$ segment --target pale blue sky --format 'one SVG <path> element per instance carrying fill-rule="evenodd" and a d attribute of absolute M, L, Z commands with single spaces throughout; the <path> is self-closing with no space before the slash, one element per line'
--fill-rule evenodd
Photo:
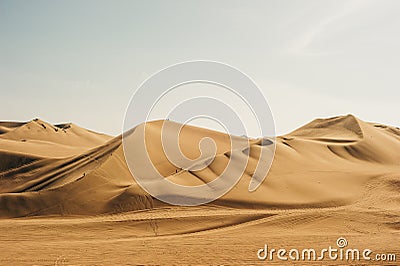
<path fill-rule="evenodd" d="M 201 59 L 224 62 L 242 70 L 258 84 L 267 98 L 274 115 L 278 134 L 286 133 L 315 118 L 351 113 L 365 120 L 400 126 L 399 106 L 400 86 L 400 1 L 350 1 L 141 1 L 0 1 L 0 84 L 2 109 L 0 120 L 28 120 L 39 117 L 52 123 L 71 121 L 87 128 L 115 135 L 121 133 L 124 114 L 132 93 L 148 76 L 169 65 L 184 61 Z"/>

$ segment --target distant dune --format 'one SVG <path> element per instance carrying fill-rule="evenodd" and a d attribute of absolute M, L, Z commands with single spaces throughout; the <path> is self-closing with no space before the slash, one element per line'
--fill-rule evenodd
<path fill-rule="evenodd" d="M 105 229 L 108 223 L 114 221 L 131 224 L 129 235 L 138 237 L 149 236 L 192 234 L 200 232 L 220 232 L 218 228 L 231 228 L 240 238 L 247 237 L 238 232 L 250 230 L 246 235 L 259 234 L 261 229 L 276 237 L 284 230 L 292 235 L 301 234 L 315 234 L 316 238 L 335 233 L 362 234 L 366 237 L 356 238 L 360 244 L 367 239 L 372 231 L 397 237 L 400 229 L 400 128 L 365 122 L 351 115 L 323 119 L 317 119 L 286 135 L 277 137 L 275 158 L 268 176 L 256 191 L 249 193 L 248 186 L 261 149 L 268 149 L 261 139 L 250 140 L 250 160 L 240 181 L 233 189 L 221 198 L 205 206 L 188 208 L 170 206 L 153 198 L 139 186 L 131 175 L 124 158 L 121 136 L 112 137 L 87 130 L 74 124 L 52 125 L 37 119 L 26 123 L 12 122 L 0 122 L 0 218 L 26 217 L 19 224 L 23 227 L 31 226 L 27 217 L 38 216 L 43 217 L 33 222 L 39 226 L 44 217 L 53 217 L 50 223 L 60 235 L 68 230 L 61 225 L 62 217 L 68 216 L 67 221 L 78 221 L 90 230 L 96 230 L 90 225 Z M 180 136 L 180 146 L 188 157 L 195 158 L 199 156 L 198 143 L 204 137 L 212 137 L 217 145 L 217 154 L 213 162 L 203 170 L 195 171 L 183 170 L 170 163 L 163 153 L 160 138 L 160 134 L 163 123 L 175 123 L 170 121 L 153 121 L 138 127 L 146 126 L 146 138 L 151 143 L 149 150 L 152 160 L 161 174 L 174 182 L 187 185 L 196 185 L 211 181 L 221 173 L 229 160 L 228 152 L 230 148 L 229 136 L 222 133 L 191 126 L 184 126 Z M 145 250 L 139 262 L 156 263 Z M 108 237 L 120 238 L 122 233 L 114 228 Z M 384 244 L 386 238 L 377 247 L 393 249 L 393 243 Z M 169 254 L 171 263 L 181 262 Z M 13 228 L 16 240 L 21 232 Z M 0 228 L 6 229 L 5 224 L 0 223 Z"/>

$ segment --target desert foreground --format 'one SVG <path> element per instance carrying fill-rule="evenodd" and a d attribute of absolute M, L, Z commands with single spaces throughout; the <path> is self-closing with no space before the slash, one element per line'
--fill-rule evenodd
<path fill-rule="evenodd" d="M 400 256 L 400 128 L 365 122 L 351 115 L 324 119 L 317 119 L 286 135 L 271 139 L 266 138 L 258 139 L 236 138 L 250 143 L 249 150 L 237 152 L 249 155 L 247 166 L 238 183 L 224 196 L 208 204 L 194 207 L 172 206 L 153 198 L 136 183 L 125 161 L 121 136 L 112 137 L 87 130 L 74 124 L 51 125 L 39 119 L 28 122 L 0 122 L 0 265 L 223 265 L 284 264 L 286 258 L 288 264 L 309 265 L 343 265 L 348 264 L 399 265 Z M 211 137 L 216 145 L 216 155 L 208 166 L 200 170 L 181 169 L 170 162 L 163 152 L 160 133 L 163 125 L 178 125 L 170 121 L 155 121 L 137 126 L 145 129 L 149 155 L 156 168 L 166 179 L 182 185 L 193 186 L 210 182 L 222 173 L 231 158 L 229 136 L 223 133 L 185 125 L 179 136 L 179 144 L 185 156 L 195 159 L 199 157 L 199 141 L 205 137 Z M 270 172 L 255 192 L 248 192 L 249 183 L 255 169 L 261 151 L 271 152 L 271 142 L 276 145 L 275 155 Z M 340 258 L 341 250 L 345 254 L 347 249 L 370 250 L 369 260 Z M 331 247 L 337 249 L 337 258 L 331 260 L 327 254 L 319 260 L 320 251 Z M 315 249 L 317 258 L 302 259 L 303 249 Z M 139 130 L 130 132 L 134 144 Z M 277 253 L 280 248 L 288 251 L 279 258 Z M 339 247 L 338 239 L 345 241 L 345 245 Z M 289 255 L 291 249 L 299 250 L 299 258 L 294 251 Z M 268 256 L 260 260 L 267 250 Z"/>

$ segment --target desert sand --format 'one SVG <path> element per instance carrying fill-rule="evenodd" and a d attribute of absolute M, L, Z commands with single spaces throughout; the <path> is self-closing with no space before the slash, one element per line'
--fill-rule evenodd
<path fill-rule="evenodd" d="M 152 197 L 136 183 L 125 162 L 121 136 L 113 137 L 90 131 L 73 124 L 52 125 L 39 119 L 24 123 L 16 122 L 0 122 L 0 264 L 52 265 L 173 264 L 196 265 L 283 264 L 281 260 L 259 261 L 256 252 L 266 244 L 272 248 L 323 249 L 330 245 L 335 247 L 338 237 L 346 237 L 349 248 L 370 249 L 377 253 L 395 253 L 399 264 L 400 257 L 400 128 L 365 122 L 351 115 L 324 119 L 317 119 L 286 135 L 277 137 L 275 156 L 270 172 L 258 189 L 250 194 L 248 187 L 261 149 L 269 149 L 263 143 L 263 139 L 250 139 L 249 163 L 242 177 L 232 190 L 219 199 L 205 205 L 194 207 L 183 207 L 168 205 Z M 180 145 L 185 155 L 193 159 L 199 156 L 198 142 L 205 137 L 213 138 L 217 147 L 217 154 L 210 165 L 199 171 L 183 170 L 171 163 L 163 154 L 160 132 L 164 123 L 175 123 L 171 121 L 154 121 L 138 126 L 146 128 L 150 157 L 160 173 L 173 182 L 192 186 L 209 182 L 221 173 L 229 160 L 230 138 L 223 133 L 185 125 L 180 133 Z M 343 265 L 346 261 L 296 262 L 300 264 Z M 371 265 L 379 265 L 378 261 L 370 261 Z M 395 261 L 385 265 L 396 265 Z"/>

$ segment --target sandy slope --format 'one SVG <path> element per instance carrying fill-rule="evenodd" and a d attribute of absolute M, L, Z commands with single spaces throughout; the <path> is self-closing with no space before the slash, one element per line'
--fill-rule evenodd
<path fill-rule="evenodd" d="M 54 126 L 38 119 L 33 120 L 25 123 L 15 122 L 0 122 L 0 171 L 5 171 L 16 168 L 31 162 L 46 158 L 49 159 L 62 158 L 77 154 L 80 154 L 89 149 L 102 144 L 106 141 L 112 138 L 106 135 L 90 131 L 73 124 L 62 124 Z"/>
<path fill-rule="evenodd" d="M 19 256 L 21 261 L 30 264 L 30 258 L 48 258 L 50 264 L 58 259 L 68 263 L 93 263 L 100 257 L 107 262 L 124 262 L 123 257 L 136 252 L 138 256 L 129 256 L 132 263 L 159 263 L 163 262 L 205 264 L 233 263 L 237 259 L 251 264 L 258 262 L 254 252 L 267 241 L 282 245 L 296 245 L 300 248 L 313 243 L 316 248 L 335 241 L 342 233 L 357 245 L 374 245 L 378 250 L 398 253 L 400 213 L 400 129 L 362 121 L 351 115 L 325 119 L 317 119 L 287 135 L 276 138 L 275 158 L 269 175 L 256 191 L 249 193 L 248 186 L 257 162 L 259 151 L 272 148 L 261 140 L 250 140 L 249 162 L 239 183 L 226 195 L 206 206 L 187 208 L 169 206 L 151 197 L 135 183 L 124 160 L 121 137 L 112 138 L 71 125 L 53 126 L 39 120 L 24 123 L 0 122 L 0 216 L 6 219 L 0 221 L 0 230 L 6 233 L 2 237 L 4 241 L 12 239 L 12 243 L 20 243 L 26 235 L 34 242 L 25 242 L 27 252 Z M 216 142 L 217 156 L 209 166 L 199 171 L 182 170 L 170 162 L 162 152 L 160 132 L 163 123 L 175 124 L 169 121 L 156 121 L 138 127 L 146 126 L 146 138 L 151 159 L 161 174 L 174 182 L 187 185 L 196 185 L 211 181 L 222 172 L 230 158 L 230 138 L 222 133 L 189 126 L 184 127 L 180 135 L 180 145 L 185 155 L 194 159 L 200 155 L 198 144 L 203 137 L 210 137 Z M 2 262 L 12 262 L 15 254 L 10 247 L 2 246 L 6 252 Z M 43 243 L 39 249 L 45 257 L 35 257 L 35 242 Z M 95 243 L 96 248 L 85 253 L 80 250 Z M 111 258 L 101 255 L 100 250 L 117 254 Z M 205 257 L 203 253 L 211 250 L 223 252 Z M 158 247 L 163 253 L 149 251 L 148 246 Z M 8 219 L 28 216 L 41 216 L 41 218 Z M 53 251 L 54 247 L 61 248 L 69 253 Z M 132 132 L 133 141 L 137 136 L 139 129 Z"/>
<path fill-rule="evenodd" d="M 0 137 L 7 144 L 1 146 L 4 151 L 3 156 L 11 155 L 7 160 L 3 160 L 0 184 L 0 215 L 4 217 L 57 214 L 63 215 L 112 213 L 160 206 L 164 204 L 150 198 L 135 182 L 125 163 L 120 136 L 112 139 L 73 126 L 65 131 L 57 132 L 54 127 L 39 120 L 17 126 Z M 247 189 L 257 162 L 257 155 L 261 149 L 270 149 L 258 140 L 251 140 L 250 159 L 245 172 L 239 183 L 227 194 L 212 204 L 243 208 L 286 208 L 327 207 L 348 205 L 360 200 L 368 184 L 381 180 L 381 183 L 396 184 L 396 177 L 400 168 L 400 130 L 380 125 L 368 124 L 350 115 L 344 117 L 316 120 L 285 136 L 278 137 L 275 158 L 271 171 L 265 181 L 255 192 L 249 193 Z M 202 138 L 211 136 L 217 145 L 217 154 L 214 160 L 207 168 L 197 171 L 182 170 L 171 163 L 163 153 L 160 134 L 163 121 L 157 121 L 146 124 L 146 136 L 150 157 L 160 173 L 174 182 L 187 185 L 198 185 L 212 180 L 223 171 L 229 160 L 230 141 L 228 137 L 221 133 L 189 126 L 185 126 L 180 135 L 180 145 L 185 155 L 194 159 L 200 155 L 198 144 Z M 26 158 L 36 158 L 31 161 L 20 163 L 21 158 L 15 155 L 16 150 Z M 70 142 L 74 149 L 64 149 L 64 145 Z M 51 148 L 42 150 L 40 145 Z M 22 133 L 26 141 L 21 143 Z M 136 130 L 132 135 L 137 135 L 140 130 Z M 65 153 L 61 159 L 59 153 Z M 165 123 L 176 124 L 167 120 Z M 140 141 L 139 137 L 132 141 Z M 383 191 L 377 191 L 378 196 Z M 49 141 L 44 139 L 48 135 Z"/>

